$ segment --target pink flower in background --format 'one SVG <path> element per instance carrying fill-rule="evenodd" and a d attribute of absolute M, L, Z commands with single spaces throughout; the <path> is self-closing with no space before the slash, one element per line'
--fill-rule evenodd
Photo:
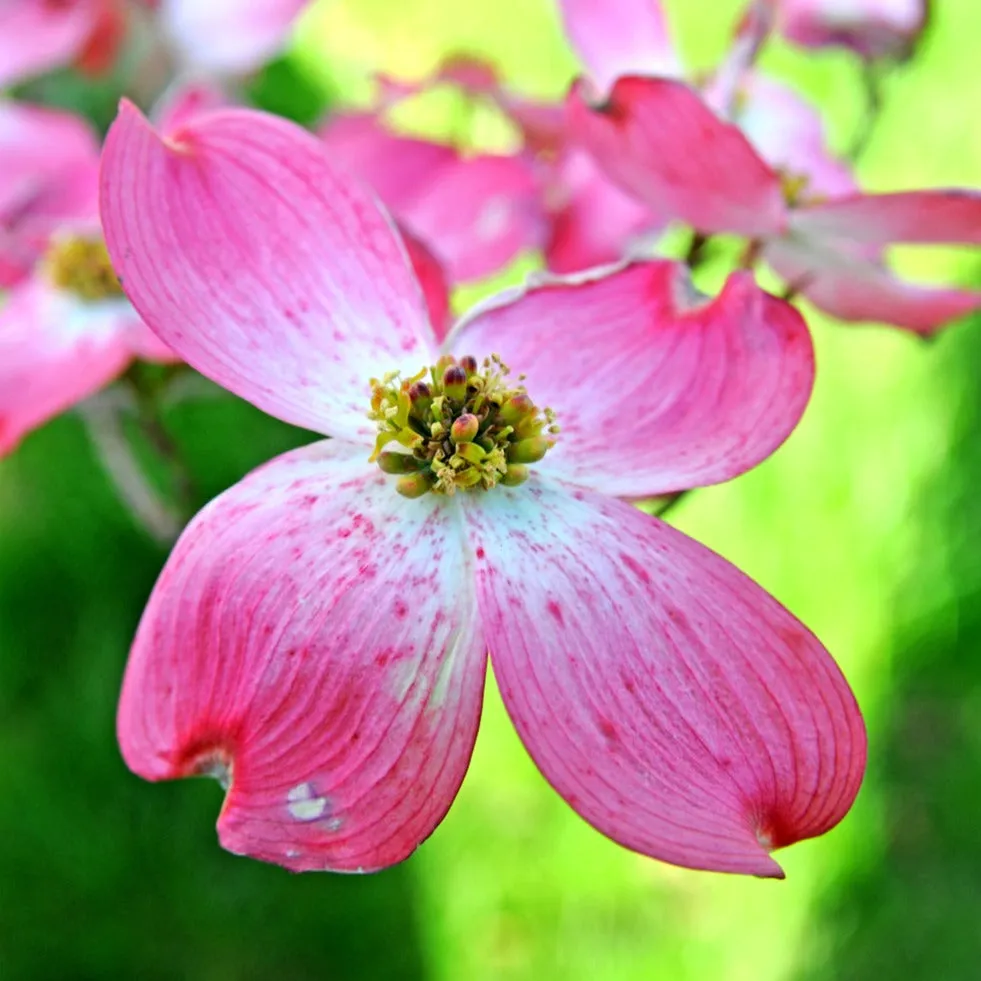
<path fill-rule="evenodd" d="M 450 145 L 392 133 L 375 114 L 334 115 L 320 131 L 333 162 L 372 188 L 399 223 L 441 263 L 451 284 L 487 277 L 503 268 L 524 250 L 541 247 L 545 234 L 545 219 L 541 209 L 539 184 L 533 164 L 522 156 L 481 153 L 466 157 Z"/>
<path fill-rule="evenodd" d="M 981 194 L 972 190 L 946 189 L 879 194 L 852 193 L 847 171 L 828 162 L 800 173 L 798 156 L 815 138 L 815 129 L 795 110 L 800 125 L 794 141 L 776 131 L 776 118 L 763 116 L 759 124 L 770 133 L 756 136 L 786 168 L 782 174 L 763 158 L 739 128 L 718 118 L 694 89 L 674 80 L 630 77 L 618 79 L 604 104 L 590 105 L 580 84 L 568 98 L 571 124 L 609 176 L 645 203 L 706 233 L 732 232 L 761 242 L 761 256 L 799 292 L 820 308 L 843 320 L 883 322 L 926 334 L 981 306 L 981 292 L 916 286 L 892 275 L 883 262 L 883 248 L 894 243 L 981 245 Z"/>
<path fill-rule="evenodd" d="M 430 224 L 435 216 L 449 215 L 462 233 L 461 216 L 508 214 L 509 221 L 485 222 L 501 231 L 497 249 L 481 248 L 481 253 L 495 260 L 482 263 L 482 272 L 493 271 L 515 256 L 520 248 L 541 248 L 549 270 L 565 274 L 620 260 L 633 253 L 664 226 L 650 210 L 606 178 L 590 156 L 567 139 L 563 105 L 519 96 L 506 88 L 491 65 L 473 58 L 448 59 L 428 78 L 411 83 L 379 75 L 381 94 L 378 111 L 428 89 L 450 84 L 472 99 L 491 103 L 514 124 L 524 140 L 522 151 L 510 157 L 507 168 L 499 164 L 495 175 L 473 167 L 469 186 L 438 180 L 431 182 L 428 203 Z M 365 173 L 386 204 L 400 217 L 399 200 L 380 188 L 426 179 L 419 165 L 426 162 L 425 142 L 396 137 L 385 129 L 379 115 L 336 117 L 324 129 L 330 148 L 344 159 L 352 149 L 347 137 L 352 126 L 364 127 L 362 147 L 374 146 L 372 160 L 360 149 L 348 163 L 352 173 L 364 179 Z M 464 209 L 453 192 L 458 189 L 475 193 L 471 205 Z M 479 247 L 480 237 L 458 236 L 468 251 Z M 510 241 L 511 250 L 499 248 Z"/>
<path fill-rule="evenodd" d="M 24 79 L 75 63 L 90 70 L 99 71 L 111 63 L 125 27 L 124 0 L 0 0 L 0 89 Z"/>
<path fill-rule="evenodd" d="M 120 374 L 135 357 L 171 361 L 174 355 L 144 326 L 122 292 L 111 267 L 102 238 L 98 210 L 99 143 L 83 121 L 66 113 L 0 100 L 0 286 L 9 291 L 0 300 L 0 454 L 10 451 L 27 432 L 97 391 Z"/>
<path fill-rule="evenodd" d="M 565 35 L 578 58 L 598 98 L 605 96 L 618 78 L 631 75 L 646 75 L 666 77 L 680 77 L 683 72 L 660 0 L 557 0 Z"/>
<path fill-rule="evenodd" d="M 740 25 L 730 57 L 700 93 L 676 78 L 652 77 L 660 65 L 677 75 L 665 20 L 656 3 L 616 0 L 600 5 L 584 0 L 561 0 L 566 31 L 589 75 L 575 84 L 567 103 L 569 129 L 610 179 L 656 213 L 691 224 L 699 233 L 737 233 L 761 242 L 760 255 L 799 292 L 824 311 L 846 321 L 879 321 L 926 334 L 981 306 L 981 293 L 914 285 L 891 275 L 884 262 L 884 248 L 894 243 L 978 244 L 981 203 L 973 191 L 943 190 L 884 195 L 861 195 L 848 166 L 828 151 L 822 120 L 816 110 L 789 88 L 748 69 L 765 35 L 785 8 L 772 0 L 754 0 Z"/>
<path fill-rule="evenodd" d="M 214 113 L 162 138 L 126 103 L 105 143 L 101 211 L 109 248 L 132 302 L 161 338 L 206 376 L 290 423 L 334 436 L 267 463 L 203 509 L 182 535 L 149 600 L 127 668 L 117 720 L 122 753 L 131 769 L 151 781 L 211 772 L 228 786 L 217 829 L 225 848 L 296 869 L 373 870 L 404 859 L 442 820 L 466 772 L 479 722 L 488 653 L 515 728 L 546 778 L 580 815 L 618 843 L 678 865 L 768 876 L 782 875 L 769 850 L 827 831 L 848 811 L 866 760 L 864 727 L 847 683 L 815 637 L 759 587 L 719 556 L 625 501 L 732 478 L 767 457 L 793 429 L 811 393 L 814 358 L 806 326 L 792 307 L 760 291 L 747 273 L 736 273 L 715 300 L 694 292 L 682 266 L 666 261 L 637 263 L 608 274 L 552 281 L 493 300 L 437 342 L 401 243 L 369 194 L 337 176 L 321 142 L 283 120 L 248 111 Z"/>
<path fill-rule="evenodd" d="M 183 68 L 237 74 L 244 73 L 256 68 L 275 55 L 286 43 L 297 17 L 310 4 L 309 0 L 189 0 L 160 0 L 156 4 L 159 24 Z"/>
<path fill-rule="evenodd" d="M 789 40 L 808 48 L 842 46 L 850 48 L 866 59 L 907 56 L 926 26 L 928 11 L 927 0 L 779 0 L 779 29 Z"/>
<path fill-rule="evenodd" d="M 294 21 L 310 0 L 0 0 L 0 88 L 70 64 L 92 71 L 101 71 L 110 66 L 127 34 L 131 16 L 140 9 L 153 11 L 155 20 L 148 29 L 153 40 L 163 40 L 181 68 L 226 73 L 245 73 L 264 63 L 286 43 Z"/>

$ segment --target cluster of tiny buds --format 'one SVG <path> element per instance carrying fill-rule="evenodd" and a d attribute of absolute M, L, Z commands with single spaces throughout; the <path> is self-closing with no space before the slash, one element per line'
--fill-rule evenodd
<path fill-rule="evenodd" d="M 123 296 L 123 292 L 110 260 L 104 241 L 99 237 L 70 236 L 55 238 L 51 243 L 44 259 L 49 279 L 58 288 L 74 294 L 83 301 L 92 302 Z"/>
<path fill-rule="evenodd" d="M 448 494 L 458 491 L 487 490 L 497 485 L 518 486 L 529 477 L 528 465 L 540 461 L 550 449 L 559 430 L 551 410 L 536 407 L 521 384 L 510 385 L 508 367 L 494 354 L 480 364 L 470 355 L 458 359 L 448 355 L 409 379 L 401 379 L 397 372 L 373 382 L 370 417 L 378 423 L 379 431 L 372 459 L 386 473 L 400 476 L 395 489 L 410 499 L 430 492 Z M 401 450 L 385 450 L 392 442 L 400 444 Z"/>

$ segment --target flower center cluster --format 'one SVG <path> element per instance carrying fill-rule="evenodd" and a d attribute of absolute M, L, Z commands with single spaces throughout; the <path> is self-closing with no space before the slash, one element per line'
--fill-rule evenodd
<path fill-rule="evenodd" d="M 432 367 L 404 380 L 396 372 L 379 381 L 373 378 L 370 418 L 378 422 L 379 433 L 372 458 L 384 472 L 401 476 L 395 488 L 405 497 L 418 497 L 429 492 L 451 494 L 460 491 L 487 490 L 498 484 L 517 486 L 528 478 L 528 465 L 540 461 L 554 444 L 558 430 L 551 409 L 539 409 L 530 399 L 523 385 L 511 385 L 507 366 L 494 354 L 479 365 L 475 358 L 444 356 Z M 399 443 L 403 450 L 383 451 L 392 442 Z"/>
<path fill-rule="evenodd" d="M 56 287 L 73 294 L 85 302 L 92 302 L 123 296 L 123 291 L 113 269 L 104 241 L 97 237 L 72 236 L 55 239 L 49 247 L 44 259 L 50 280 Z"/>
<path fill-rule="evenodd" d="M 826 200 L 826 196 L 814 192 L 811 185 L 811 180 L 808 175 L 785 170 L 780 170 L 779 175 L 784 199 L 789 207 L 818 204 Z"/>

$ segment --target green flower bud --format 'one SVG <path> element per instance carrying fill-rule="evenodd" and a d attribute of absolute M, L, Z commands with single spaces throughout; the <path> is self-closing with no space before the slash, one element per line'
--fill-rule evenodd
<path fill-rule="evenodd" d="M 418 472 L 400 478 L 396 483 L 396 489 L 398 493 L 407 498 L 418 498 L 429 492 L 432 486 L 432 480 L 429 472 Z"/>
<path fill-rule="evenodd" d="M 507 463 L 528 464 L 540 461 L 552 446 L 552 442 L 543 437 L 532 437 L 534 438 L 523 439 L 511 444 L 507 449 L 506 455 Z"/>
<path fill-rule="evenodd" d="M 432 392 L 430 386 L 424 382 L 415 382 L 408 388 L 408 396 L 412 414 L 421 418 L 425 416 L 429 411 L 432 401 Z"/>
<path fill-rule="evenodd" d="M 396 452 L 382 452 L 376 461 L 383 472 L 394 475 L 415 473 L 425 465 L 423 461 L 409 454 Z"/>
<path fill-rule="evenodd" d="M 478 464 L 482 462 L 488 454 L 482 447 L 474 443 L 461 443 L 456 448 L 456 454 L 471 463 Z"/>
<path fill-rule="evenodd" d="M 508 399 L 501 407 L 498 414 L 500 419 L 506 424 L 513 426 L 529 415 L 534 413 L 535 407 L 531 399 L 525 394 L 518 394 Z"/>
<path fill-rule="evenodd" d="M 451 441 L 456 444 L 472 442 L 477 435 L 479 428 L 479 421 L 475 415 L 468 413 L 459 417 L 453 422 L 450 433 Z"/>
<path fill-rule="evenodd" d="M 519 464 L 509 464 L 506 472 L 500 479 L 500 483 L 504 485 L 513 487 L 518 486 L 523 483 L 528 479 L 530 472 L 527 467 Z"/>
<path fill-rule="evenodd" d="M 452 400 L 461 402 L 466 398 L 467 388 L 467 373 L 460 365 L 451 365 L 445 369 L 442 380 L 445 395 Z"/>

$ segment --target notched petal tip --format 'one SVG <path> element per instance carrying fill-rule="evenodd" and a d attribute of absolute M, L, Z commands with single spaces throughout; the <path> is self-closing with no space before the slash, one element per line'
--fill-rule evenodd
<path fill-rule="evenodd" d="M 106 141 L 102 161 L 100 208 L 107 247 L 128 297 L 150 329 L 196 370 L 271 414 L 302 427 L 358 440 L 371 432 L 364 419 L 370 372 L 418 367 L 436 347 L 421 294 L 391 222 L 368 192 L 335 171 L 321 142 L 296 124 L 264 112 L 226 107 L 191 117 L 164 139 L 131 103 L 123 103 Z"/>
<path fill-rule="evenodd" d="M 458 588 L 469 574 L 455 509 L 422 500 L 409 513 L 361 448 L 335 439 L 285 455 L 254 472 L 205 508 L 181 536 L 148 602 L 127 666 L 116 726 L 123 755 L 130 769 L 152 781 L 206 774 L 230 781 L 218 821 L 219 840 L 227 850 L 299 871 L 355 871 L 379 869 L 403 860 L 431 833 L 451 805 L 469 762 L 480 714 L 487 657 L 471 591 Z"/>
<path fill-rule="evenodd" d="M 860 787 L 866 760 L 866 736 L 861 714 L 844 677 L 817 638 L 737 568 L 674 529 L 620 502 L 536 476 L 520 493 L 534 498 L 534 507 L 522 508 L 517 498 L 487 498 L 470 516 L 471 543 L 485 561 L 478 578 L 478 597 L 502 698 L 523 742 L 548 781 L 584 819 L 613 840 L 653 858 L 687 868 L 777 878 L 784 874 L 769 850 L 826 833 L 847 814 Z"/>

